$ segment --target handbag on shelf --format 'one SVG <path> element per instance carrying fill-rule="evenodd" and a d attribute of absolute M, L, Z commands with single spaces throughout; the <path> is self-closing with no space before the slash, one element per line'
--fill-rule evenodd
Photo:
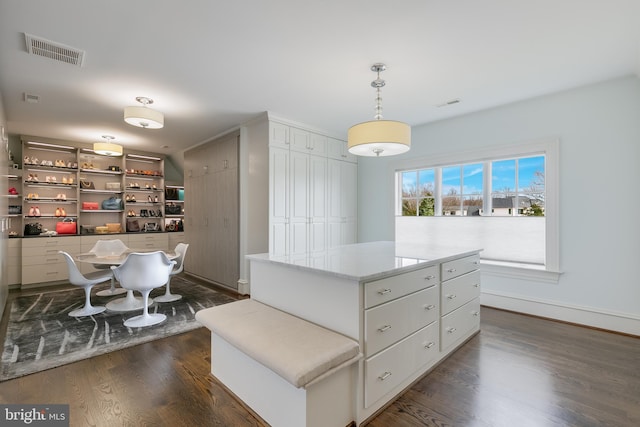
<path fill-rule="evenodd" d="M 95 189 L 95 186 L 93 182 L 92 181 L 84 180 L 81 179 L 79 182 L 80 182 L 80 188 L 83 189 Z"/>
<path fill-rule="evenodd" d="M 96 202 L 82 202 L 82 210 L 98 210 L 99 208 L 99 204 Z"/>
<path fill-rule="evenodd" d="M 165 214 L 170 215 L 180 215 L 182 212 L 181 206 L 177 204 L 173 203 L 167 203 L 165 206 Z"/>
<path fill-rule="evenodd" d="M 117 198 L 113 196 L 103 201 L 102 202 L 102 209 L 105 210 L 119 210 L 123 209 L 123 205 L 122 200 L 121 198 Z"/>
<path fill-rule="evenodd" d="M 160 231 L 160 229 L 159 224 L 151 222 L 148 222 L 144 224 L 144 231 L 147 232 L 153 232 Z"/>
<path fill-rule="evenodd" d="M 140 231 L 140 227 L 139 222 L 137 219 L 127 219 L 126 226 L 126 231 L 129 232 L 138 232 Z"/>
<path fill-rule="evenodd" d="M 165 188 L 165 200 L 178 200 L 178 189 L 176 188 Z"/>
<path fill-rule="evenodd" d="M 77 223 L 71 218 L 65 218 L 65 219 L 56 223 L 56 232 L 59 234 L 76 234 L 77 230 Z"/>
<path fill-rule="evenodd" d="M 42 233 L 43 231 L 42 225 L 39 223 L 28 223 L 24 225 L 24 235 L 38 235 Z"/>

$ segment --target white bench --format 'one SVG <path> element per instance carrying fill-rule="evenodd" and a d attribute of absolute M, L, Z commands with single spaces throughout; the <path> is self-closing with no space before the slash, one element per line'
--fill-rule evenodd
<path fill-rule="evenodd" d="M 349 338 L 251 299 L 247 299 L 205 309 L 196 313 L 196 319 L 212 331 L 211 352 L 211 373 L 235 395 L 267 422 L 273 426 L 341 427 L 350 425 L 355 418 L 355 383 L 357 362 L 362 356 L 357 342 Z"/>

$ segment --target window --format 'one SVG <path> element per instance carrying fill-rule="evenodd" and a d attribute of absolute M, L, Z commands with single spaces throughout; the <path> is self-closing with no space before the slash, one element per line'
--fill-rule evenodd
<path fill-rule="evenodd" d="M 558 224 L 558 143 L 554 140 L 549 140 L 436 157 L 400 161 L 395 164 L 397 190 L 396 241 L 437 245 L 447 247 L 460 243 L 483 249 L 481 256 L 484 262 L 513 265 L 529 269 L 554 272 L 559 271 Z"/>

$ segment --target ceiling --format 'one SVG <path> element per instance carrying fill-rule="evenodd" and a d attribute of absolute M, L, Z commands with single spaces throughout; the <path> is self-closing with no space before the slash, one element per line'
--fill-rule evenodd
<path fill-rule="evenodd" d="M 541 0 L 531 1 L 495 0 L 403 0 L 395 2 L 378 0 L 270 0 L 188 0 L 113 0 L 106 2 L 59 0 L 4 0 L 0 2 L 0 92 L 10 135 L 32 135 L 72 141 L 95 142 L 108 133 L 127 148 L 158 152 L 180 158 L 180 152 L 235 127 L 265 111 L 344 137 L 350 125 L 373 119 L 375 90 L 369 84 L 376 77 L 369 67 L 376 62 L 385 62 L 388 68 L 381 77 L 388 82 L 382 90 L 384 117 L 417 125 L 630 74 L 640 75 L 640 0 Z M 26 53 L 25 33 L 85 51 L 84 63 L 80 67 Z M 157 130 L 137 128 L 123 123 L 123 107 L 136 104 L 138 95 L 154 99 L 153 108 L 165 114 L 165 128 Z M 39 96 L 39 103 L 25 102 L 25 94 Z M 457 98 L 460 103 L 438 107 Z"/>

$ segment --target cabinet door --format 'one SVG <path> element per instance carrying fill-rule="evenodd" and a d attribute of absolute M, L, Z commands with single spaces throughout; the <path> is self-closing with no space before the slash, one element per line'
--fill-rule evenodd
<path fill-rule="evenodd" d="M 357 164 L 330 159 L 328 161 L 328 178 L 329 186 L 328 209 L 329 247 L 352 243 L 356 242 L 357 193 Z"/>
<path fill-rule="evenodd" d="M 308 196 L 309 204 L 309 222 L 308 226 L 309 251 L 321 251 L 327 248 L 327 190 L 328 186 L 327 177 L 327 158 L 313 155 L 309 157 L 309 192 Z"/>
<path fill-rule="evenodd" d="M 216 256 L 220 261 L 217 265 L 220 270 L 217 281 L 232 288 L 237 289 L 237 282 L 239 278 L 239 229 L 238 188 L 238 168 L 226 170 L 217 174 L 218 190 L 221 194 L 221 208 L 220 212 L 221 216 L 220 221 L 218 244 L 215 251 Z"/>
<path fill-rule="evenodd" d="M 269 124 L 269 147 L 279 147 L 289 149 L 289 126 L 284 125 L 276 122 L 270 121 Z"/>
<path fill-rule="evenodd" d="M 310 133 L 309 138 L 309 142 L 308 149 L 310 150 L 310 154 L 317 156 L 321 156 L 323 157 L 327 155 L 327 142 L 328 138 L 326 136 L 313 133 Z"/>
<path fill-rule="evenodd" d="M 270 154 L 269 213 L 269 252 L 273 254 L 284 255 L 288 253 L 289 239 L 288 231 L 289 211 L 289 150 L 277 148 L 270 148 Z"/>
<path fill-rule="evenodd" d="M 307 224 L 309 220 L 309 202 L 308 198 L 309 176 L 309 154 L 292 151 L 290 153 L 290 174 L 289 181 L 290 209 L 289 222 L 290 244 L 290 254 L 298 254 L 307 252 Z"/>
<path fill-rule="evenodd" d="M 290 135 L 290 150 L 302 152 L 308 152 L 310 146 L 309 138 L 310 140 L 310 133 L 304 130 L 292 127 L 289 129 Z"/>

